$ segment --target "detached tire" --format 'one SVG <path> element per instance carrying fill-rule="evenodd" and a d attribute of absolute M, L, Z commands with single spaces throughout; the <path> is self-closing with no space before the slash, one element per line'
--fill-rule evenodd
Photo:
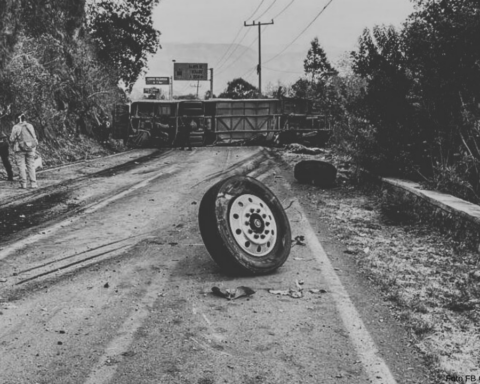
<path fill-rule="evenodd" d="M 331 187 L 335 185 L 337 170 L 335 166 L 327 162 L 315 160 L 304 160 L 296 164 L 294 168 L 294 176 L 296 180 L 300 183 L 304 183 L 316 185 L 322 187 Z"/>
<path fill-rule="evenodd" d="M 291 247 L 291 231 L 288 219 L 280 202 L 270 189 L 255 179 L 244 176 L 234 176 L 219 182 L 209 189 L 202 199 L 199 209 L 199 225 L 202 238 L 208 251 L 216 263 L 228 274 L 266 274 L 275 270 L 285 263 L 289 255 Z"/>

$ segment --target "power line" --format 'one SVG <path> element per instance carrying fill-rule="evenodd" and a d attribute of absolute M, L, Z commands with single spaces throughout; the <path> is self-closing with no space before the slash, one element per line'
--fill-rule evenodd
<path fill-rule="evenodd" d="M 262 68 L 269 70 L 277 72 L 289 73 L 296 74 L 303 74 L 301 75 L 305 74 L 303 72 L 289 71 L 282 70 L 266 67 L 265 66 Z"/>
<path fill-rule="evenodd" d="M 272 18 L 275 19 L 277 18 L 282 14 L 292 5 L 295 0 L 291 0 L 291 2 L 275 16 Z"/>
<path fill-rule="evenodd" d="M 266 61 L 264 62 L 267 63 L 273 60 L 278 57 L 283 53 L 300 38 L 303 34 L 320 16 L 326 9 L 334 0 L 330 0 L 315 17 L 302 31 L 296 38 L 281 51 L 273 57 Z"/>
<path fill-rule="evenodd" d="M 258 41 L 258 35 L 241 53 L 239 56 L 240 57 L 244 55 L 254 43 Z M 232 66 L 236 61 L 234 60 L 226 67 L 221 70 L 218 74 L 220 74 L 224 72 Z M 267 27 L 264 27 L 262 31 L 263 33 Z"/>
<path fill-rule="evenodd" d="M 251 68 L 241 76 L 239 77 L 241 78 L 248 77 L 255 72 L 255 71 L 257 67 L 258 66 L 255 66 Z"/>
<path fill-rule="evenodd" d="M 237 50 L 240 46 L 240 45 L 243 41 L 250 31 L 251 30 L 246 30 L 246 32 L 243 36 L 241 40 L 236 44 L 235 48 L 230 54 L 224 61 L 222 64 L 217 67 L 217 70 L 220 70 L 228 61 Z M 232 63 L 233 65 L 233 62 Z"/>
<path fill-rule="evenodd" d="M 241 26 L 236 35 L 223 55 L 214 66 L 215 67 L 217 67 L 230 50 L 243 29 L 243 26 Z M 255 10 L 249 18 L 252 18 L 260 8 L 261 7 L 265 0 L 262 0 L 258 7 Z"/>
<path fill-rule="evenodd" d="M 273 19 L 277 18 L 285 12 L 295 1 L 296 0 L 290 0 L 292 1 L 280 11 Z M 241 53 L 238 57 L 243 56 L 254 43 L 258 41 L 258 35 Z M 231 63 L 225 68 L 219 72 L 217 73 L 219 74 L 223 73 L 235 63 L 235 60 Z M 233 54 L 235 52 L 232 52 L 232 53 L 229 57 L 221 66 L 222 67 L 225 65 L 228 60 Z M 265 31 L 266 27 L 264 27 L 262 31 L 263 32 Z M 237 47 L 238 49 L 238 44 Z"/>
<path fill-rule="evenodd" d="M 250 17 L 246 18 L 248 19 L 252 18 L 255 14 L 260 8 L 263 4 L 265 0 L 262 0 L 258 7 L 255 10 Z"/>
<path fill-rule="evenodd" d="M 267 8 L 261 15 L 257 17 L 257 21 L 258 20 L 266 14 L 273 6 L 277 1 L 278 0 L 274 0 L 270 6 L 268 7 Z"/>

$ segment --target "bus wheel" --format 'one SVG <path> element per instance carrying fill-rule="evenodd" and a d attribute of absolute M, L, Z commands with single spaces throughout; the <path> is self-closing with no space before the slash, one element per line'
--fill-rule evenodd
<path fill-rule="evenodd" d="M 284 264 L 289 255 L 291 247 L 291 231 L 288 219 L 280 202 L 270 189 L 255 179 L 244 176 L 234 176 L 219 182 L 210 188 L 204 196 L 199 207 L 199 225 L 202 238 L 207 249 L 213 259 L 226 273 L 238 275 L 250 274 L 266 274 L 275 270 Z"/>

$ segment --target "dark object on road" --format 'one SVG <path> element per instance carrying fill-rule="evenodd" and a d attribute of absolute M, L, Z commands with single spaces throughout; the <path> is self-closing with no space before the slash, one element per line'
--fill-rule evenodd
<path fill-rule="evenodd" d="M 291 247 L 291 231 L 288 219 L 280 202 L 270 189 L 255 179 L 244 176 L 234 176 L 219 182 L 209 189 L 202 199 L 199 209 L 199 225 L 201 234 L 206 247 L 215 262 L 226 272 L 230 274 L 264 274 L 272 272 L 284 264 L 289 255 Z"/>
<path fill-rule="evenodd" d="M 323 161 L 315 160 L 304 160 L 296 164 L 294 170 L 294 176 L 299 183 L 304 183 L 311 184 L 323 187 L 330 187 L 334 185 L 336 177 L 337 171 L 336 167 L 329 163 Z"/>
<path fill-rule="evenodd" d="M 294 242 L 292 246 L 297 245 L 305 246 L 305 237 L 302 235 L 298 235 L 300 236 L 297 236 L 291 241 Z"/>
<path fill-rule="evenodd" d="M 212 287 L 212 292 L 217 296 L 225 298 L 228 300 L 234 300 L 241 297 L 250 296 L 254 294 L 255 292 L 252 288 L 244 286 L 241 286 L 234 289 L 222 289 L 218 287 L 214 286 L 216 287 Z"/>

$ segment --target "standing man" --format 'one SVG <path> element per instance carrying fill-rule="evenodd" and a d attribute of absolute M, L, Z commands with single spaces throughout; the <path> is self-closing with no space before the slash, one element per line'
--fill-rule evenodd
<path fill-rule="evenodd" d="M 191 133 L 195 126 L 195 122 L 192 118 L 188 123 L 185 123 L 184 119 L 181 119 L 181 122 L 179 128 L 180 143 L 179 144 L 181 150 L 184 150 L 185 146 L 188 145 L 188 150 L 192 150 L 191 142 L 190 141 L 190 137 Z"/>
<path fill-rule="evenodd" d="M 38 143 L 33 126 L 25 121 L 25 118 L 23 114 L 17 114 L 15 118 L 17 124 L 13 127 L 10 140 L 13 144 L 13 148 L 17 165 L 19 169 L 21 183 L 19 187 L 25 189 L 27 186 L 27 174 L 30 181 L 31 188 L 38 188 L 36 177 L 36 174 L 34 164 L 36 148 Z"/>
<path fill-rule="evenodd" d="M 8 176 L 8 181 L 13 181 L 13 175 L 12 166 L 9 159 L 9 146 L 8 137 L 2 132 L 0 132 L 0 155 Z"/>

